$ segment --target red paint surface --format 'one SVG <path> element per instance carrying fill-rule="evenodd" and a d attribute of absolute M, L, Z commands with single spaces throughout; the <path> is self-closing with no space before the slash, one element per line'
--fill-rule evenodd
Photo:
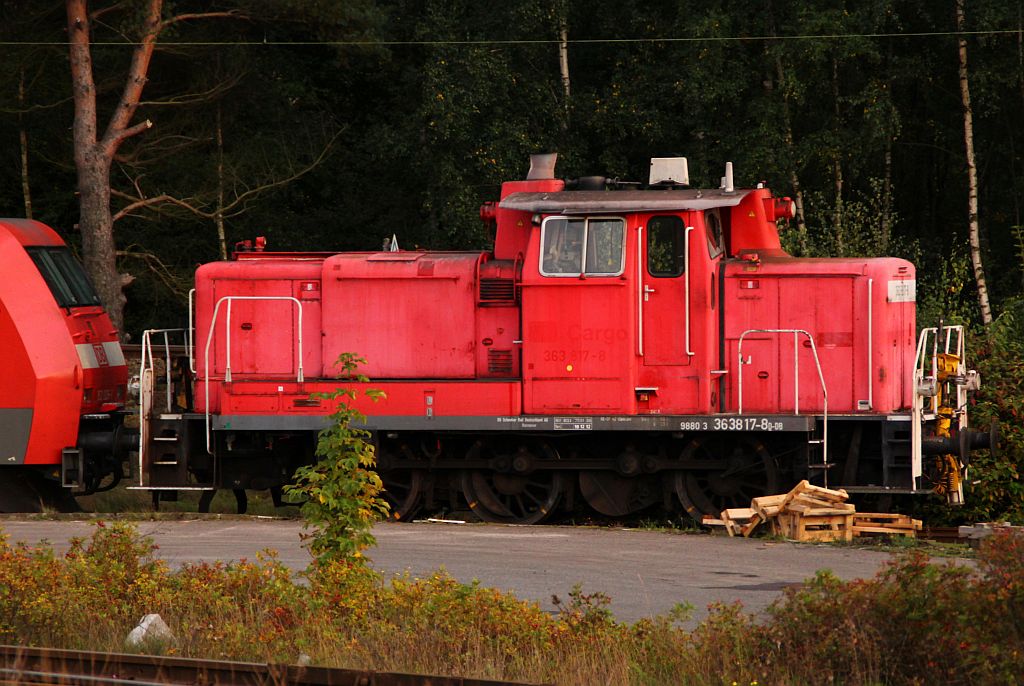
<path fill-rule="evenodd" d="M 25 246 L 63 246 L 64 242 L 52 229 L 38 222 L 28 220 L 0 219 L 0 270 L 5 277 L 0 287 L 0 350 L 4 363 L 4 380 L 0 387 L 0 408 L 33 409 L 33 418 L 24 464 L 60 464 L 61 449 L 76 446 L 81 414 L 106 412 L 123 407 L 128 367 L 106 357 L 102 344 L 118 342 L 117 332 L 101 307 L 60 308 L 32 260 L 24 250 Z M 84 370 L 75 345 L 88 345 L 97 357 L 98 367 Z"/>
<path fill-rule="evenodd" d="M 648 269 L 646 233 L 652 213 L 639 211 L 617 214 L 625 223 L 624 268 L 620 275 L 575 277 L 544 276 L 540 269 L 542 217 L 498 208 L 495 253 L 353 253 L 330 256 L 246 253 L 239 262 L 207 265 L 197 272 L 198 348 L 201 352 L 215 299 L 228 294 L 288 294 L 305 299 L 303 361 L 307 384 L 293 385 L 300 356 L 294 338 L 298 324 L 290 304 L 235 309 L 232 320 L 232 386 L 219 387 L 224 372 L 226 323 L 218 321 L 211 347 L 214 360 L 211 403 L 221 412 L 323 414 L 325 409 L 296 403 L 312 390 L 332 389 L 330 362 L 348 351 L 368 359 L 361 371 L 390 395 L 382 404 L 361 407 L 368 414 L 421 416 L 430 408 L 439 416 L 525 414 L 670 414 L 736 412 L 739 402 L 738 339 L 748 329 L 804 329 L 813 337 L 828 391 L 830 412 L 891 412 L 909 407 L 915 331 L 914 303 L 888 303 L 887 282 L 915 278 L 912 265 L 897 259 L 794 259 L 782 252 L 776 227 L 765 211 L 775 206 L 767 188 L 749 192 L 736 207 L 720 206 L 726 251 L 718 250 L 704 209 L 670 213 L 689 228 L 689 262 L 684 273 L 658 276 Z M 795 351 L 799 369 L 794 376 L 793 337 L 750 333 L 744 342 L 743 410 L 762 413 L 823 411 L 824 399 L 810 347 L 800 338 Z M 501 197 L 520 191 L 556 194 L 562 188 L 560 180 L 506 183 Z M 316 284 L 316 292 L 303 295 L 302 284 Z"/>

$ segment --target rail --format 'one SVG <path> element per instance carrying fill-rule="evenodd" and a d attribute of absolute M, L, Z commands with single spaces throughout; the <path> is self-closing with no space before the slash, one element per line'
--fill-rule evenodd
<path fill-rule="evenodd" d="M 0 645 L 0 679 L 3 683 L 58 685 L 79 684 L 141 686 L 216 684 L 220 686 L 272 686 L 282 684 L 293 686 L 496 686 L 513 682 L 446 676 L 421 675 L 336 668 L 223 661 L 143 655 L 93 652 L 6 645 Z"/>
<path fill-rule="evenodd" d="M 823 396 L 823 429 L 821 442 L 823 462 L 827 464 L 828 416 L 828 393 L 815 343 L 812 335 L 808 331 L 801 329 L 748 329 L 741 334 L 738 341 L 738 355 L 739 359 L 738 378 L 738 414 L 743 415 L 743 369 L 745 365 L 750 363 L 744 361 L 742 348 L 745 337 L 749 334 L 761 333 L 766 334 L 793 334 L 793 339 L 794 410 L 792 414 L 799 415 L 799 342 L 800 336 L 806 337 L 809 342 Z"/>
<path fill-rule="evenodd" d="M 302 304 L 297 298 L 289 296 L 224 296 L 216 302 L 210 323 L 204 351 L 204 383 L 205 405 L 204 409 L 205 419 L 206 447 L 208 454 L 213 455 L 211 440 L 210 383 L 211 372 L 209 355 L 222 303 L 227 303 L 225 321 L 226 338 L 225 345 L 225 368 L 223 382 L 228 383 L 232 382 L 231 367 L 231 310 L 233 301 L 289 301 L 297 306 L 297 367 L 296 382 L 300 384 L 304 382 L 304 376 L 302 359 L 303 355 L 303 313 Z"/>

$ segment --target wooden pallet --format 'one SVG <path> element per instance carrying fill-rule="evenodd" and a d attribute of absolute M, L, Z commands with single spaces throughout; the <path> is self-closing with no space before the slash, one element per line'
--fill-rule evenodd
<path fill-rule="evenodd" d="M 779 534 L 789 539 L 805 542 L 826 541 L 851 541 L 853 536 L 853 514 L 842 510 L 833 510 L 828 514 L 802 514 L 798 512 L 781 512 L 776 519 Z"/>
<path fill-rule="evenodd" d="M 897 535 L 916 539 L 916 532 L 922 529 L 923 524 L 921 520 L 913 519 L 907 515 L 883 513 L 855 513 L 853 520 L 853 531 L 855 536 L 886 535 Z"/>

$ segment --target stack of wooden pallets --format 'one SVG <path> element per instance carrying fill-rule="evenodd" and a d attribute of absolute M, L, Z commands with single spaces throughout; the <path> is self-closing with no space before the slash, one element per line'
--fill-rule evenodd
<path fill-rule="evenodd" d="M 804 479 L 788 493 L 754 498 L 750 508 L 732 508 L 723 511 L 718 519 L 704 517 L 704 525 L 722 527 L 731 536 L 749 536 L 764 523 L 769 527 L 772 534 L 799 541 L 850 541 L 855 536 L 870 534 L 914 536 L 921 527 L 921 522 L 902 515 L 875 513 L 856 513 L 855 506 L 847 501 L 849 497 L 845 490 L 834 490 L 812 485 Z"/>

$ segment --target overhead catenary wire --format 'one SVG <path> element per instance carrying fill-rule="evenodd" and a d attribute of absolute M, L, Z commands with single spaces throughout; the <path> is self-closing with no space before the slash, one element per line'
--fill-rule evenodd
<path fill-rule="evenodd" d="M 661 37 L 603 38 L 581 38 L 568 40 L 569 45 L 681 43 L 766 42 L 860 39 L 960 37 L 1016 35 L 1024 33 L 1021 29 L 991 29 L 971 31 L 888 32 L 866 33 L 777 35 Z M 559 45 L 562 41 L 556 38 L 548 39 L 532 39 L 398 40 L 323 40 L 305 41 L 283 40 L 189 41 L 159 41 L 162 46 L 196 47 L 239 46 L 280 46 L 394 47 L 493 46 L 541 45 Z M 64 46 L 70 45 L 69 41 L 26 41 L 0 40 L 0 46 L 12 47 L 19 46 L 33 47 Z M 136 46 L 137 42 L 101 40 L 91 42 L 91 46 L 100 47 L 108 46 L 115 47 Z"/>

